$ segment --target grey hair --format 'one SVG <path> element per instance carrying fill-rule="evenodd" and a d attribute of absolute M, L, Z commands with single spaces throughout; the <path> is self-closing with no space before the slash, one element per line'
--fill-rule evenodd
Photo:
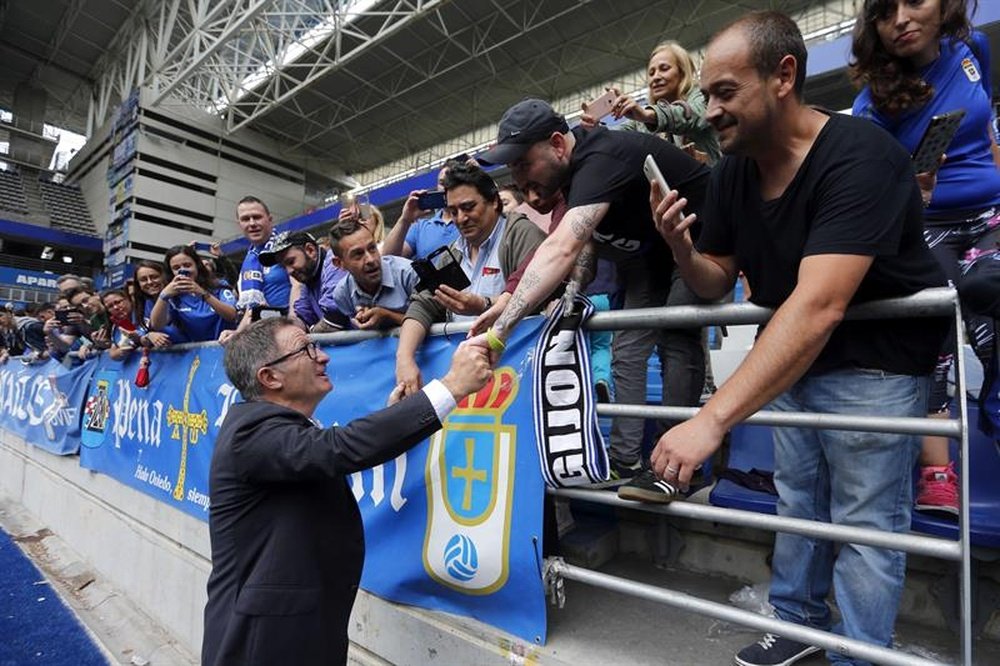
<path fill-rule="evenodd" d="M 271 317 L 251 323 L 246 329 L 237 333 L 225 344 L 224 363 L 226 374 L 230 381 L 240 392 L 245 401 L 258 400 L 261 396 L 261 388 L 257 378 L 257 372 L 263 366 L 278 355 L 279 348 L 276 338 L 277 331 L 285 327 L 296 325 L 287 317 Z"/>

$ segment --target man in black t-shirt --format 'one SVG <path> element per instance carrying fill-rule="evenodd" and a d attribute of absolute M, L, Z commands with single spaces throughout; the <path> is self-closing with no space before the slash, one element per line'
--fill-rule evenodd
<path fill-rule="evenodd" d="M 649 185 L 642 168 L 647 155 L 652 155 L 669 184 L 686 194 L 690 211 L 700 211 L 709 177 L 709 169 L 672 144 L 652 134 L 577 128 L 570 131 L 565 119 L 543 100 L 525 99 L 506 111 L 499 124 L 498 145 L 480 158 L 483 162 L 508 164 L 529 205 L 543 214 L 550 211 L 561 190 L 568 207 L 559 225 L 536 252 L 519 285 L 492 329 L 501 342 L 508 336 L 514 325 L 564 279 L 576 262 L 591 264 L 590 243 L 600 257 L 615 261 L 625 295 L 625 308 L 702 303 L 686 286 L 674 269 L 669 252 L 654 226 L 648 203 Z M 698 405 L 704 382 L 705 359 L 698 328 L 655 331 L 629 331 L 615 336 L 613 365 L 618 402 L 646 403 L 646 372 L 651 341 L 643 344 L 640 338 L 656 335 L 663 359 L 664 404 L 686 406 Z M 611 467 L 616 478 L 630 478 L 641 471 L 642 419 L 634 427 L 617 418 L 611 441 Z"/>
<path fill-rule="evenodd" d="M 944 277 L 922 239 L 921 200 L 908 155 L 886 132 L 858 119 L 824 113 L 802 102 L 806 52 L 799 29 L 789 18 L 776 12 L 752 13 L 719 33 L 709 44 L 700 82 L 708 100 L 707 118 L 717 131 L 725 158 L 714 171 L 703 211 L 700 237 L 693 244 L 688 229 L 694 217 L 683 215 L 675 192 L 654 195 L 656 221 L 687 283 L 703 297 L 719 296 L 731 288 L 740 270 L 746 274 L 754 303 L 777 309 L 740 367 L 695 417 L 665 433 L 653 451 L 653 477 L 619 494 L 654 500 L 688 484 L 693 470 L 718 448 L 725 432 L 769 402 L 772 410 L 915 418 L 925 414 L 928 382 L 948 321 L 907 319 L 841 322 L 848 305 L 944 286 Z M 900 532 L 910 530 L 911 473 L 920 448 L 918 436 L 792 428 L 774 429 L 778 515 Z M 832 629 L 851 638 L 889 646 L 905 572 L 905 553 L 844 544 L 835 556 L 833 543 L 779 532 L 775 544 L 770 600 L 782 620 L 829 630 L 832 622 L 826 599 L 833 581 L 842 622 Z M 735 662 L 744 666 L 789 664 L 819 649 L 771 634 L 739 652 Z M 830 652 L 832 663 L 868 663 Z"/>

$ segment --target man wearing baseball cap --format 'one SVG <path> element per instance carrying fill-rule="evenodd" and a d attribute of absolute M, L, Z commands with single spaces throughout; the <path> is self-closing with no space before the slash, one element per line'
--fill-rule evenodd
<path fill-rule="evenodd" d="M 260 264 L 265 267 L 281 265 L 288 274 L 302 285 L 299 296 L 294 303 L 295 318 L 312 334 L 339 330 L 349 325 L 348 317 L 338 309 L 333 297 L 334 290 L 347 273 L 333 263 L 331 253 L 320 245 L 311 234 L 304 232 L 283 232 L 276 235 L 268 248 L 259 254 Z"/>
<path fill-rule="evenodd" d="M 583 250 L 592 243 L 598 255 L 615 262 L 625 293 L 625 308 L 701 303 L 675 272 L 673 259 L 653 222 L 649 205 L 650 187 L 642 166 L 648 154 L 652 156 L 668 183 L 687 197 L 687 211 L 699 213 L 709 179 L 709 169 L 669 142 L 655 135 L 630 132 L 613 132 L 603 127 L 570 129 L 565 119 L 542 99 L 524 99 L 507 110 L 499 122 L 497 145 L 479 157 L 480 161 L 507 164 L 530 206 L 543 214 L 549 212 L 562 193 L 568 207 L 560 223 L 537 251 L 512 296 L 500 298 L 491 315 L 503 310 L 487 334 L 494 348 L 501 348 L 515 324 L 561 283 L 580 257 L 581 263 L 594 263 L 591 254 Z M 699 402 L 704 380 L 704 359 L 699 328 L 654 331 L 630 331 L 616 334 L 614 344 L 614 378 L 618 402 L 645 405 L 649 341 L 640 345 L 642 337 L 655 337 L 663 360 L 664 404 L 693 407 Z M 642 420 L 617 418 L 613 427 L 610 450 L 612 472 L 616 479 L 629 479 L 641 471 Z"/>

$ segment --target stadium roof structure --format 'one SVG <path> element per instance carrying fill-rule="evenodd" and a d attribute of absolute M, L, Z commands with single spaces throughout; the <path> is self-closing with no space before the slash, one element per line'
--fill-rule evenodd
<path fill-rule="evenodd" d="M 151 89 L 154 106 L 191 105 L 222 116 L 229 131 L 250 128 L 279 139 L 288 156 L 324 161 L 370 179 L 454 153 L 494 137 L 496 121 L 508 105 L 528 95 L 558 101 L 568 111 L 601 86 L 642 70 L 651 47 L 668 37 L 696 50 L 723 24 L 754 8 L 773 7 L 797 15 L 804 31 L 842 23 L 854 13 L 852 0 L 744 0 L 135 0 L 56 0 L 12 2 L 0 0 L 0 48 L 5 64 L 0 80 L 0 105 L 11 107 L 14 88 L 25 82 L 48 92 L 47 121 L 85 134 L 99 126 L 119 101 L 138 85 Z"/>

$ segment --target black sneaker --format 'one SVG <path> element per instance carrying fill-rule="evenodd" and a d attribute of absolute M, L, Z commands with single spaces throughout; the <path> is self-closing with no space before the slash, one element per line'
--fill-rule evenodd
<path fill-rule="evenodd" d="M 771 633 L 766 633 L 760 641 L 744 648 L 734 657 L 735 664 L 742 666 L 788 666 L 799 660 L 819 651 L 820 648 L 781 637 Z"/>
<path fill-rule="evenodd" d="M 657 477 L 651 469 L 647 469 L 618 489 L 618 498 L 628 500 L 657 503 L 668 503 L 682 496 L 679 488 Z"/>
<path fill-rule="evenodd" d="M 609 457 L 611 481 L 626 481 L 631 479 L 642 473 L 645 467 L 642 462 L 641 458 L 632 463 L 625 463 L 616 459 L 613 457 Z"/>
<path fill-rule="evenodd" d="M 595 394 L 597 403 L 603 403 L 607 404 L 612 402 L 611 390 L 607 381 L 600 380 L 595 383 Z"/>

